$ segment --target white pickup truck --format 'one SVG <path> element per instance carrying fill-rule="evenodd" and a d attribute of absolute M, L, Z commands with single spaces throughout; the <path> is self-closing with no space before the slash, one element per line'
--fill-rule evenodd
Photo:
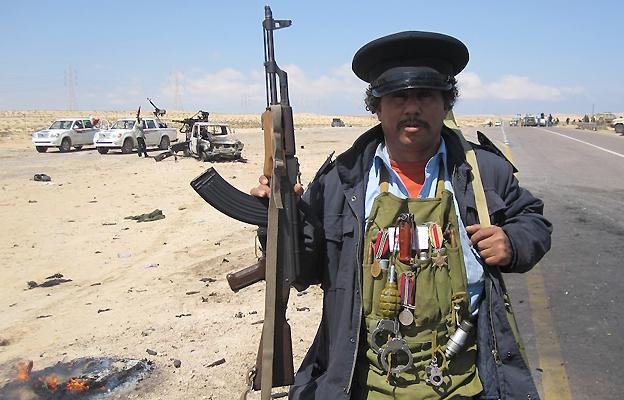
<path fill-rule="evenodd" d="M 120 119 L 114 122 L 109 129 L 100 131 L 94 135 L 93 141 L 97 149 L 100 154 L 106 154 L 111 149 L 120 149 L 123 154 L 131 153 L 137 146 L 136 135 L 134 129 L 134 125 L 137 119 L 131 118 L 127 119 Z M 164 124 L 153 118 L 144 118 L 142 121 L 145 138 L 146 146 L 151 147 L 158 146 L 159 149 L 165 150 L 169 148 L 171 142 L 177 141 L 177 130 L 174 128 L 169 128 Z"/>
<path fill-rule="evenodd" d="M 100 130 L 93 126 L 91 118 L 86 117 L 82 118 L 64 118 L 56 120 L 46 129 L 32 133 L 32 141 L 36 149 L 40 153 L 45 153 L 50 147 L 58 147 L 60 152 L 68 152 L 73 147 L 80 150 L 84 145 L 89 145 L 93 144 L 94 134 Z"/>

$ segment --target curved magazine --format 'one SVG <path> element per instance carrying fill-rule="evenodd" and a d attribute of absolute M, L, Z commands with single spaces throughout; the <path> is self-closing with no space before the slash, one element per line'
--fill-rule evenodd
<path fill-rule="evenodd" d="M 268 215 L 268 199 L 263 199 L 246 194 L 237 189 L 221 177 L 214 168 L 210 168 L 205 172 L 190 183 L 194 190 L 209 204 L 222 213 L 242 222 L 263 227 L 267 227 Z"/>

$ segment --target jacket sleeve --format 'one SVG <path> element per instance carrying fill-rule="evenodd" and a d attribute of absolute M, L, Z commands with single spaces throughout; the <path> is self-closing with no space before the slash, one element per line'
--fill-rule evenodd
<path fill-rule="evenodd" d="M 507 162 L 500 159 L 502 165 L 498 165 L 496 169 L 499 173 L 497 175 L 496 190 L 501 196 L 505 204 L 505 218 L 501 225 L 510 241 L 512 249 L 512 262 L 507 266 L 501 267 L 502 272 L 525 272 L 531 269 L 545 254 L 550 249 L 551 243 L 552 224 L 543 216 L 544 203 L 535 197 L 527 190 L 521 187 L 513 173 L 511 165 Z"/>
<path fill-rule="evenodd" d="M 324 189 L 324 176 L 322 173 L 328 166 L 329 158 L 319 171 L 307 188 L 299 202 L 298 206 L 300 214 L 300 270 L 293 285 L 300 291 L 306 289 L 308 286 L 321 283 L 323 276 L 323 268 L 325 256 L 324 251 L 324 231 L 322 223 L 323 219 Z"/>

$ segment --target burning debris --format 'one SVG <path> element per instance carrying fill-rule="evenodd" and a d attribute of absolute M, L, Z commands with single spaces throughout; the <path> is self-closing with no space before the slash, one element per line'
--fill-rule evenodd
<path fill-rule="evenodd" d="M 105 398 L 113 391 L 119 392 L 136 384 L 152 371 L 153 365 L 152 361 L 144 360 L 101 358 L 80 358 L 72 361 L 63 363 L 59 362 L 53 366 L 45 368 L 39 371 L 33 371 L 33 361 L 22 362 L 17 365 L 17 375 L 15 380 L 0 388 L 0 398 L 9 400 L 36 399 L 86 399 L 90 400 Z"/>

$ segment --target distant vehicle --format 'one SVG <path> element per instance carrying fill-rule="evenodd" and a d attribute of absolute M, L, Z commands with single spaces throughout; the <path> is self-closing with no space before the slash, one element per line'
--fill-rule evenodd
<path fill-rule="evenodd" d="M 223 160 L 234 160 L 240 158 L 244 145 L 241 141 L 234 137 L 228 124 L 213 122 L 193 122 L 188 145 L 184 150 L 189 155 L 197 157 L 202 161 Z"/>
<path fill-rule="evenodd" d="M 93 144 L 94 134 L 100 130 L 94 126 L 90 117 L 83 117 L 79 118 L 63 118 L 55 121 L 46 129 L 32 133 L 32 141 L 38 153 L 45 153 L 50 147 L 57 147 L 60 152 L 68 152 L 71 148 L 80 149 L 85 145 L 89 145 Z"/>
<path fill-rule="evenodd" d="M 536 119 L 537 121 L 537 126 L 545 127 L 547 124 L 547 119 L 545 118 L 541 118 L 541 117 Z"/>
<path fill-rule="evenodd" d="M 531 127 L 537 126 L 537 121 L 535 117 L 533 116 L 524 116 L 521 122 L 522 126 L 533 126 Z"/>
<path fill-rule="evenodd" d="M 345 127 L 345 123 L 339 118 L 333 118 L 331 123 L 331 127 Z"/>
<path fill-rule="evenodd" d="M 515 118 L 513 119 L 509 122 L 509 126 L 519 126 L 519 119 Z"/>
<path fill-rule="evenodd" d="M 502 125 L 502 122 L 499 120 L 494 122 L 494 126 L 497 127 Z"/>
<path fill-rule="evenodd" d="M 615 130 L 616 133 L 624 134 L 624 117 L 620 117 L 618 118 L 614 118 L 611 123 L 611 125 Z"/>
<path fill-rule="evenodd" d="M 134 127 L 136 121 L 135 117 L 116 120 L 109 129 L 100 131 L 95 134 L 93 140 L 97 149 L 100 154 L 106 154 L 112 149 L 121 149 L 121 152 L 125 154 L 131 153 L 137 146 L 137 142 Z M 146 146 L 151 147 L 158 146 L 159 149 L 165 150 L 169 148 L 171 142 L 177 141 L 177 130 L 174 128 L 161 128 L 162 124 L 156 118 L 142 118 L 142 124 L 145 135 Z"/>

